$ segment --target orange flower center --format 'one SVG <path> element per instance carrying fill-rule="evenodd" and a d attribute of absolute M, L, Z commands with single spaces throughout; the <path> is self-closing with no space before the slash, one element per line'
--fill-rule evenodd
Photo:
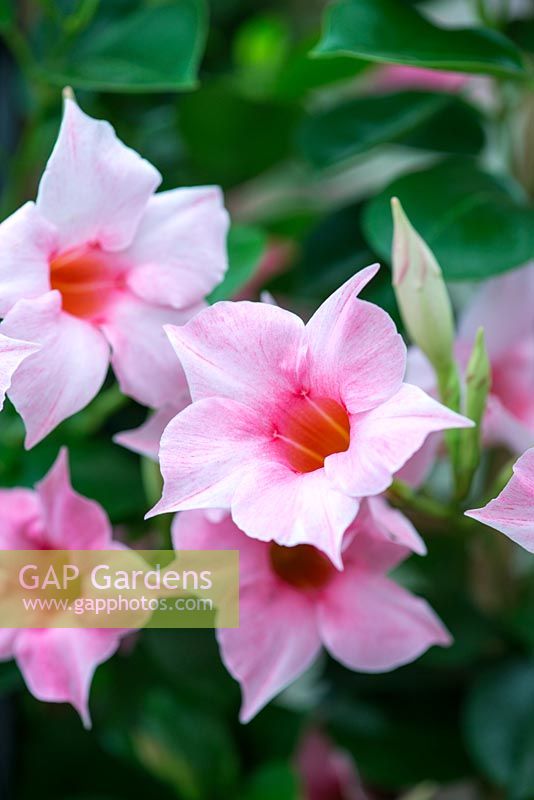
<path fill-rule="evenodd" d="M 50 264 L 50 278 L 51 288 L 61 292 L 63 310 L 77 317 L 84 318 L 92 318 L 99 314 L 107 305 L 114 292 L 120 288 L 122 277 L 121 271 L 117 268 L 116 257 L 106 253 L 95 246 L 70 249 L 54 257 Z"/>
<path fill-rule="evenodd" d="M 293 403 L 286 410 L 274 433 L 274 437 L 286 461 L 296 472 L 303 473 L 311 472 L 323 467 L 325 458 L 331 454 L 347 451 L 350 441 L 350 427 L 349 418 L 344 408 L 334 400 L 321 397 L 312 398 L 306 394 L 295 398 Z"/>
<path fill-rule="evenodd" d="M 271 542 L 270 549 L 270 558 L 272 567 L 275 573 L 285 582 L 296 588 L 303 590 L 318 589 L 327 584 L 335 573 L 335 568 L 327 557 L 313 546 L 304 544 L 291 547 L 282 546 Z"/>

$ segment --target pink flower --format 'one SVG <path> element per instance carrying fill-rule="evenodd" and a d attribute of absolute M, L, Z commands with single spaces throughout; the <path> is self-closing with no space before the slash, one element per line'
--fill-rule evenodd
<path fill-rule="evenodd" d="M 479 327 L 484 327 L 485 339 L 492 370 L 492 383 L 483 425 L 484 442 L 488 445 L 505 445 L 513 452 L 520 453 L 534 443 L 534 264 L 529 264 L 521 268 L 487 281 L 475 296 L 460 319 L 459 331 L 455 348 L 458 359 L 462 365 L 466 365 Z M 419 350 L 412 348 L 409 354 L 408 378 L 427 392 L 435 392 L 435 378 L 429 363 Z"/>
<path fill-rule="evenodd" d="M 123 391 L 143 404 L 158 408 L 171 401 L 185 386 L 162 327 L 166 323 L 182 324 L 198 310 L 205 295 L 222 279 L 226 269 L 225 240 L 228 222 L 219 190 L 211 186 L 154 193 L 162 177 L 155 168 L 119 141 L 109 123 L 94 120 L 82 112 L 73 100 L 66 99 L 64 116 L 57 141 L 40 184 L 36 203 L 27 203 L 0 225 L 0 315 L 4 316 L 1 332 L 42 345 L 16 372 L 9 395 L 25 422 L 27 431 L 26 446 L 30 448 L 66 418 L 83 408 L 98 392 L 111 362 Z"/>
<path fill-rule="evenodd" d="M 350 754 L 335 747 L 328 737 L 320 729 L 310 729 L 306 733 L 301 742 L 297 753 L 296 766 L 302 780 L 304 792 L 303 800 L 366 800 L 367 797 L 360 782 L 356 768 Z"/>
<path fill-rule="evenodd" d="M 76 493 L 70 485 L 67 450 L 63 449 L 46 477 L 32 490 L 20 488 L 0 490 L 0 514 L 2 521 L 0 532 L 0 550 L 110 550 L 118 546 L 112 540 L 111 526 L 105 513 L 99 504 Z M 96 667 L 108 659 L 117 650 L 122 632 L 114 629 L 44 628 L 40 629 L 0 629 L 0 660 L 15 658 L 30 692 L 40 700 L 48 702 L 69 702 L 78 711 L 86 728 L 90 726 L 88 703 L 91 682 Z"/>
<path fill-rule="evenodd" d="M 2 408 L 5 399 L 5 395 L 11 384 L 15 372 L 26 358 L 39 350 L 39 345 L 10 338 L 0 334 L 0 409 Z"/>
<path fill-rule="evenodd" d="M 534 554 L 534 447 L 524 453 L 515 464 L 513 470 L 513 476 L 498 497 L 492 500 L 483 508 L 466 511 L 466 515 L 507 535 L 510 539 L 523 547 L 530 552 Z"/>
<path fill-rule="evenodd" d="M 323 645 L 332 656 L 349 669 L 365 672 L 382 672 L 391 670 L 415 659 L 433 644 L 448 645 L 451 640 L 445 628 L 425 601 L 414 596 L 386 577 L 386 573 L 407 557 L 411 549 L 423 550 L 421 540 L 407 519 L 391 508 L 379 497 L 364 503 L 356 520 L 346 533 L 343 557 L 344 569 L 340 573 L 323 553 L 308 544 L 290 548 L 253 540 L 238 529 L 229 516 L 218 522 L 210 520 L 203 511 L 182 512 L 173 522 L 173 541 L 176 549 L 238 549 L 240 557 L 240 628 L 220 629 L 217 634 L 222 658 L 228 670 L 242 686 L 243 702 L 240 718 L 245 723 L 310 666 Z"/>
<path fill-rule="evenodd" d="M 167 326 L 167 332 L 186 373 L 193 402 L 167 426 L 161 442 L 160 461 L 165 483 L 162 499 L 149 514 L 197 508 L 230 508 L 236 525 L 254 538 L 289 546 L 308 542 L 326 553 L 339 567 L 343 533 L 356 516 L 361 498 L 382 493 L 391 483 L 393 475 L 436 429 L 470 426 L 471 422 L 447 409 L 415 387 L 403 383 L 406 357 L 405 347 L 390 317 L 381 309 L 356 297 L 379 268 L 375 265 L 359 272 L 321 306 L 306 325 L 295 315 L 269 303 L 221 302 L 203 311 L 182 328 Z"/>

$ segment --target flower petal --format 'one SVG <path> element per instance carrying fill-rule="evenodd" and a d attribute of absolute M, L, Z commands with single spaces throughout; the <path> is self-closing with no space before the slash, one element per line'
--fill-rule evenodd
<path fill-rule="evenodd" d="M 472 427 L 472 422 L 442 405 L 414 386 L 404 383 L 399 392 L 389 400 L 368 412 L 351 416 L 351 443 L 347 452 L 334 454 L 325 459 L 325 471 L 335 486 L 353 496 L 360 497 L 381 494 L 391 483 L 394 475 L 421 446 L 429 434 L 435 431 L 453 428 Z"/>
<path fill-rule="evenodd" d="M 483 508 L 466 511 L 466 515 L 501 532 L 530 552 L 534 553 L 534 447 L 524 453 L 514 466 L 514 474 L 499 496 L 492 500 Z"/>
<path fill-rule="evenodd" d="M 266 541 L 274 541 L 282 545 L 311 544 L 325 553 L 338 568 L 342 569 L 341 550 L 343 534 L 355 517 L 359 507 L 358 500 L 344 495 L 332 488 L 322 469 L 310 473 L 298 474 L 282 464 L 270 462 L 251 465 L 238 486 L 232 501 L 232 515 L 236 524 L 251 537 Z"/>
<path fill-rule="evenodd" d="M 134 266 L 128 275 L 128 284 L 133 291 L 148 302 L 182 308 L 198 303 L 222 280 L 227 269 L 226 237 L 229 223 L 228 214 L 224 208 L 222 194 L 217 187 L 198 187 L 181 189 L 159 193 L 150 199 L 134 239 L 124 256 Z"/>
<path fill-rule="evenodd" d="M 406 348 L 389 315 L 377 306 L 358 299 L 358 294 L 378 271 L 378 265 L 374 265 L 359 272 L 326 300 L 309 321 L 306 327 L 310 355 L 311 385 L 315 392 L 338 401 L 343 401 L 349 412 L 355 413 L 367 410 L 391 397 L 401 386 L 406 366 Z"/>
<path fill-rule="evenodd" d="M 13 658 L 14 644 L 20 629 L 11 629 L 5 628 L 0 630 L 0 661 L 9 660 Z"/>
<path fill-rule="evenodd" d="M 186 374 L 193 400 L 216 395 L 231 398 L 265 412 L 265 406 L 293 393 L 300 388 L 300 372 L 304 350 L 304 325 L 298 317 L 283 309 L 269 304 L 241 301 L 237 302 L 220 302 L 202 311 L 186 325 L 180 328 L 169 326 L 167 332 Z"/>
<path fill-rule="evenodd" d="M 157 461 L 161 438 L 165 429 L 171 420 L 190 403 L 189 393 L 185 392 L 180 403 L 175 406 L 167 406 L 150 413 L 145 422 L 137 428 L 116 434 L 113 438 L 114 442 L 134 452 Z"/>
<path fill-rule="evenodd" d="M 321 645 L 317 630 L 313 608 L 308 598 L 297 592 L 282 586 L 276 580 L 243 584 L 240 589 L 240 627 L 235 629 L 220 629 L 217 634 L 223 661 L 230 674 L 241 684 L 243 700 L 240 716 L 241 722 L 246 723 L 274 697 L 301 675 L 313 662 L 319 653 Z"/>
<path fill-rule="evenodd" d="M 387 505 L 383 498 L 367 498 L 362 503 L 357 517 L 347 530 L 343 541 L 343 563 L 345 569 L 355 565 L 359 568 L 375 573 L 385 574 L 397 566 L 411 555 L 413 551 L 411 547 L 403 542 L 396 542 L 392 537 L 389 529 L 392 525 L 384 526 L 380 511 L 376 513 L 377 508 L 374 501 Z M 407 525 L 411 524 L 404 518 Z"/>
<path fill-rule="evenodd" d="M 439 619 L 424 600 L 414 596 L 384 576 L 356 566 L 347 566 L 343 572 L 336 574 L 321 596 L 317 608 L 319 630 L 323 643 L 333 657 L 349 668 L 364 672 L 380 672 L 392 670 L 415 659 L 433 645 L 448 646 L 451 642 L 450 636 Z M 353 542 L 356 548 L 357 536 Z"/>
<path fill-rule="evenodd" d="M 84 113 L 73 100 L 67 98 L 58 138 L 40 183 L 36 208 L 58 228 L 59 246 L 63 249 L 86 243 L 96 243 L 106 250 L 115 251 L 127 247 L 131 242 L 149 198 L 162 180 L 159 172 L 133 150 L 121 143 L 109 123 L 93 119 Z"/>
<path fill-rule="evenodd" d="M 266 448 L 269 441 L 267 429 L 263 427 L 261 420 L 245 406 L 225 398 L 207 398 L 187 407 L 170 422 L 162 436 L 160 452 L 160 466 L 164 481 L 163 499 L 146 515 L 150 517 L 159 513 L 196 508 L 216 508 L 229 507 L 232 496 L 238 483 L 254 461 Z"/>
<path fill-rule="evenodd" d="M 240 583 L 247 584 L 253 584 L 271 579 L 272 571 L 269 554 L 269 545 L 246 536 L 234 523 L 229 513 L 224 513 L 219 520 L 214 520 L 209 511 L 200 510 L 180 511 L 175 517 L 172 524 L 172 537 L 174 550 L 239 550 L 239 561 Z"/>
<path fill-rule="evenodd" d="M 0 518 L 2 522 L 0 528 L 0 550 L 39 549 L 35 536 L 40 534 L 43 529 L 42 510 L 38 495 L 33 490 L 17 488 L 15 489 L 0 489 Z"/>
<path fill-rule="evenodd" d="M 47 702 L 68 702 L 78 711 L 86 728 L 91 728 L 88 704 L 91 681 L 97 666 L 110 658 L 117 648 L 120 636 L 114 629 L 70 629 L 52 628 L 21 630 L 14 643 L 14 654 L 30 692 L 38 699 Z"/>
<path fill-rule="evenodd" d="M 57 234 L 54 227 L 39 213 L 34 203 L 28 202 L 0 224 L 0 316 L 4 316 L 19 299 L 36 297 L 50 290 L 49 269 L 50 260 L 57 247 Z"/>
<path fill-rule="evenodd" d="M 168 323 L 182 324 L 191 318 L 197 309 L 177 310 L 167 307 L 151 305 L 133 295 L 125 294 L 108 309 L 102 330 L 112 348 L 111 362 L 122 391 L 142 404 L 155 408 L 174 404 L 187 389 L 183 371 L 169 343 L 164 327 Z"/>
<path fill-rule="evenodd" d="M 2 408 L 5 395 L 11 384 L 13 375 L 25 359 L 40 349 L 39 345 L 11 338 L 0 334 L 0 409 Z"/>
<path fill-rule="evenodd" d="M 459 329 L 459 339 L 472 344 L 479 327 L 484 327 L 486 347 L 492 361 L 505 353 L 505 351 L 527 336 L 532 336 L 534 320 L 534 261 L 525 266 L 487 281 L 477 293 L 461 319 Z"/>
<path fill-rule="evenodd" d="M 70 480 L 67 448 L 62 448 L 54 464 L 46 476 L 35 486 L 42 505 L 48 547 L 53 549 L 74 550 L 110 549 L 112 545 L 112 529 L 107 515 L 98 503 L 79 494 L 73 490 Z"/>
<path fill-rule="evenodd" d="M 369 497 L 367 503 L 373 523 L 377 531 L 390 541 L 420 555 L 425 555 L 427 551 L 426 545 L 410 520 L 398 510 L 388 504 L 384 497 Z"/>
<path fill-rule="evenodd" d="M 105 378 L 109 361 L 109 349 L 102 335 L 88 323 L 62 312 L 60 292 L 53 291 L 33 300 L 19 300 L 0 325 L 1 332 L 10 336 L 26 338 L 41 345 L 41 349 L 24 360 L 13 376 L 9 397 L 23 418 L 26 426 L 26 447 L 30 448 L 52 431 L 60 422 L 85 407 L 98 392 Z"/>
<path fill-rule="evenodd" d="M 197 549 L 201 550 L 224 549 L 239 550 L 240 574 L 240 626 L 236 629 L 222 629 L 217 632 L 223 660 L 230 673 L 242 685 L 243 703 L 240 718 L 242 722 L 247 722 L 273 697 L 279 693 L 311 664 L 320 649 L 313 608 L 309 599 L 278 580 L 271 570 L 268 545 L 251 539 L 239 530 L 228 514 L 219 522 L 212 522 L 206 513 L 201 511 L 187 511 L 179 513 L 173 522 L 173 544 L 176 549 Z"/>
<path fill-rule="evenodd" d="M 483 436 L 485 445 L 502 445 L 508 448 L 516 454 L 524 453 L 525 449 L 534 445 L 534 430 L 515 416 L 507 409 L 496 395 L 490 394 L 487 400 L 486 411 L 483 422 Z"/>

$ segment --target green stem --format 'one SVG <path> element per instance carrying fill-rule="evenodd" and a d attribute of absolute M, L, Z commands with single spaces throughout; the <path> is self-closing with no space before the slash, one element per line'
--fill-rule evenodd
<path fill-rule="evenodd" d="M 388 491 L 388 497 L 393 504 L 437 519 L 448 520 L 458 511 L 453 507 L 442 503 L 434 499 L 416 492 L 407 484 L 399 480 L 395 480 Z"/>

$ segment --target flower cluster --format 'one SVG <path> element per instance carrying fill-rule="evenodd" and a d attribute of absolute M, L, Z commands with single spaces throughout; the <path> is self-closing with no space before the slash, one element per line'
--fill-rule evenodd
<path fill-rule="evenodd" d="M 118 435 L 117 442 L 154 458 L 161 432 L 160 463 L 164 481 L 163 496 L 148 516 L 179 511 L 172 528 L 176 549 L 237 549 L 240 553 L 241 626 L 217 632 L 222 659 L 243 690 L 242 721 L 246 721 L 309 667 L 322 647 L 350 670 L 381 673 L 413 660 L 433 645 L 449 646 L 452 637 L 428 604 L 387 575 L 413 552 L 424 556 L 426 546 L 408 518 L 389 504 L 385 494 L 401 470 L 408 468 L 431 434 L 474 426 L 460 411 L 438 402 L 435 375 L 422 353 L 411 350 L 408 378 L 406 346 L 387 312 L 359 297 L 379 267 L 362 269 L 336 291 L 307 321 L 272 303 L 227 301 L 208 306 L 205 298 L 225 275 L 228 219 L 218 188 L 198 187 L 154 193 L 161 179 L 157 170 L 121 142 L 107 123 L 91 119 L 67 96 L 60 132 L 33 204 L 29 202 L 0 225 L 0 393 L 7 394 L 25 422 L 29 449 L 96 396 L 111 364 L 123 392 L 156 412 L 141 429 Z M 531 323 L 534 267 L 529 267 L 485 287 L 460 325 L 456 358 L 465 365 L 477 326 L 486 327 L 492 374 L 492 388 L 483 425 L 484 437 L 521 451 L 526 438 L 534 440 L 534 410 L 531 380 L 534 346 Z M 72 492 L 65 451 L 47 476 L 33 491 L 12 488 L 1 492 L 0 546 L 5 549 L 108 549 L 114 546 L 109 523 L 100 506 Z M 117 649 L 121 631 L 3 630 L 0 657 L 16 659 L 31 691 L 42 700 L 71 702 L 89 725 L 88 698 L 93 669 Z M 396 232 L 396 247 L 407 256 L 397 288 L 417 337 L 425 335 L 429 315 L 437 319 L 430 353 L 447 366 L 452 340 L 452 312 L 445 310 L 447 336 L 439 341 L 439 303 L 445 295 L 437 262 L 426 269 L 429 250 Z M 534 551 L 534 450 L 521 457 L 510 485 L 486 509 L 469 513 Z M 524 303 L 529 313 L 512 315 L 497 337 L 494 320 L 504 302 Z M 427 274 L 434 291 L 418 321 Z M 419 272 L 410 283 L 410 266 L 416 260 Z"/>

